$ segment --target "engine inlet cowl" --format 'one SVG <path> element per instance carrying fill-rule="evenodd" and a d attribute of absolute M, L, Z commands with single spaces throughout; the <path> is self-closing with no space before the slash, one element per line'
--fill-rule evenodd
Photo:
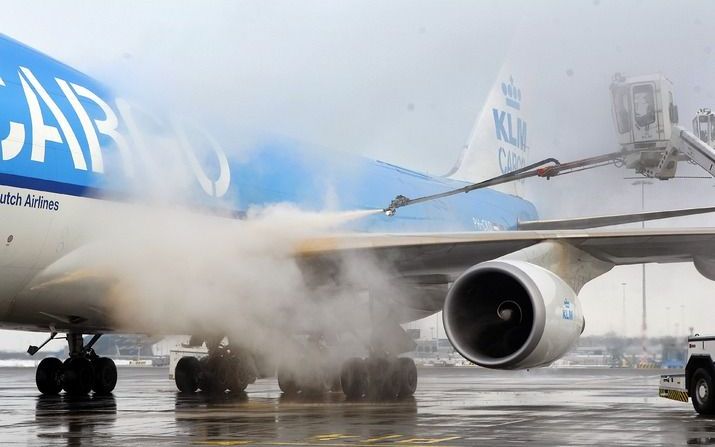
<path fill-rule="evenodd" d="M 457 351 L 467 359 L 481 366 L 502 369 L 516 369 L 546 365 L 563 356 L 576 342 L 584 326 L 583 315 L 575 293 L 562 279 L 550 271 L 530 263 L 521 261 L 497 260 L 479 264 L 467 270 L 454 282 L 447 295 L 443 310 L 444 325 L 448 337 Z"/>

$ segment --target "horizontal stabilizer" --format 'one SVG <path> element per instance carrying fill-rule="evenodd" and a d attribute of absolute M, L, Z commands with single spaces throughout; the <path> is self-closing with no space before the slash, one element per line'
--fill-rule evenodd
<path fill-rule="evenodd" d="M 566 219 L 528 221 L 518 222 L 518 230 L 556 230 L 585 229 L 624 224 L 642 222 L 661 219 L 702 214 L 715 212 L 715 207 L 704 207 L 702 208 L 693 208 L 663 211 L 647 212 L 631 214 L 622 214 Z"/>

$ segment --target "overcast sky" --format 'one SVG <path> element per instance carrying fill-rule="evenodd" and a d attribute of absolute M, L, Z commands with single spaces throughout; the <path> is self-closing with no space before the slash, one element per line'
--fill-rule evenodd
<path fill-rule="evenodd" d="M 409 1 L 223 2 L 185 1 L 129 2 L 2 2 L 0 30 L 105 82 L 195 116 L 220 128 L 255 128 L 283 134 L 333 150 L 353 152 L 435 174 L 445 173 L 457 158 L 503 63 L 508 60 L 518 65 L 530 110 L 529 134 L 532 160 L 552 156 L 564 160 L 618 150 L 611 114 L 608 87 L 614 73 L 643 74 L 660 71 L 673 81 L 682 124 L 688 125 L 697 107 L 715 106 L 715 64 L 712 35 L 715 11 L 710 2 L 602 1 Z M 640 189 L 624 178 L 633 173 L 610 168 L 547 181 L 528 182 L 528 195 L 545 218 L 637 211 L 641 208 Z M 696 332 L 713 332 L 707 310 L 715 297 L 715 284 L 697 274 L 691 265 L 648 266 L 649 335 L 660 335 L 693 325 Z M 628 336 L 640 334 L 640 267 L 618 268 L 585 286 L 581 295 L 587 322 L 585 335 L 624 330 L 621 302 L 625 285 Z M 713 205 L 714 180 L 661 181 L 646 187 L 646 210 Z M 648 223 L 652 226 L 712 226 L 713 216 Z M 42 337 L 19 334 L 3 336 L 0 349 L 20 346 Z"/>

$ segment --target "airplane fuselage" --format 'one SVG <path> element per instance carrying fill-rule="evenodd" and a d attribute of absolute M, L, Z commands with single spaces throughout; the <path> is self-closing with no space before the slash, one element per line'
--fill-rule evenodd
<path fill-rule="evenodd" d="M 0 36 L 0 221 L 2 225 L 0 255 L 0 324 L 9 327 L 46 331 L 49 323 L 72 315 L 72 297 L 57 295 L 51 303 L 46 300 L 32 301 L 33 280 L 55 262 L 87 244 L 87 233 L 97 221 L 88 215 L 110 220 L 114 210 L 134 202 L 186 204 L 208 214 L 239 217 L 251 208 L 288 202 L 305 211 L 383 209 L 398 193 L 414 198 L 462 186 L 461 182 L 423 174 L 382 162 L 342 153 L 319 151 L 293 140 L 264 136 L 255 139 L 251 147 L 233 147 L 230 132 L 223 132 L 220 139 L 202 127 L 179 117 L 160 118 L 116 96 L 112 91 L 87 76 L 9 38 Z M 406 208 L 393 217 L 375 215 L 350 224 L 349 230 L 377 232 L 462 231 L 514 230 L 517 221 L 536 218 L 534 205 L 520 198 L 490 190 L 479 190 L 470 194 Z"/>

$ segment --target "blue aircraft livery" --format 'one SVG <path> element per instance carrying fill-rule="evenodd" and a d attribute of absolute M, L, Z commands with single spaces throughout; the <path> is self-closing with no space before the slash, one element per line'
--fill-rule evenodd
<path fill-rule="evenodd" d="M 179 118 L 159 119 L 117 96 L 113 91 L 91 78 L 6 36 L 0 36 L 0 207 L 26 207 L 49 213 L 62 211 L 62 195 L 106 199 L 139 198 L 153 183 L 163 183 L 178 173 L 190 183 L 183 197 L 196 205 L 212 209 L 221 208 L 239 214 L 253 207 L 286 201 L 306 210 L 383 208 L 398 194 L 417 197 L 461 187 L 464 183 L 446 178 L 430 176 L 385 163 L 347 154 L 316 150 L 301 143 L 284 138 L 265 137 L 238 157 L 229 140 L 219 141 L 207 129 Z M 521 198 L 486 189 L 446 199 L 404 208 L 394 217 L 376 215 L 356 223 L 356 230 L 398 232 L 409 231 L 506 230 L 515 228 L 517 221 L 536 218 L 535 206 Z M 503 172 L 525 165 L 526 123 L 518 114 L 522 94 L 512 80 L 502 87 L 508 104 L 505 110 L 493 108 L 497 137 L 502 143 Z M 21 194 L 11 188 L 22 188 L 33 192 Z"/>

